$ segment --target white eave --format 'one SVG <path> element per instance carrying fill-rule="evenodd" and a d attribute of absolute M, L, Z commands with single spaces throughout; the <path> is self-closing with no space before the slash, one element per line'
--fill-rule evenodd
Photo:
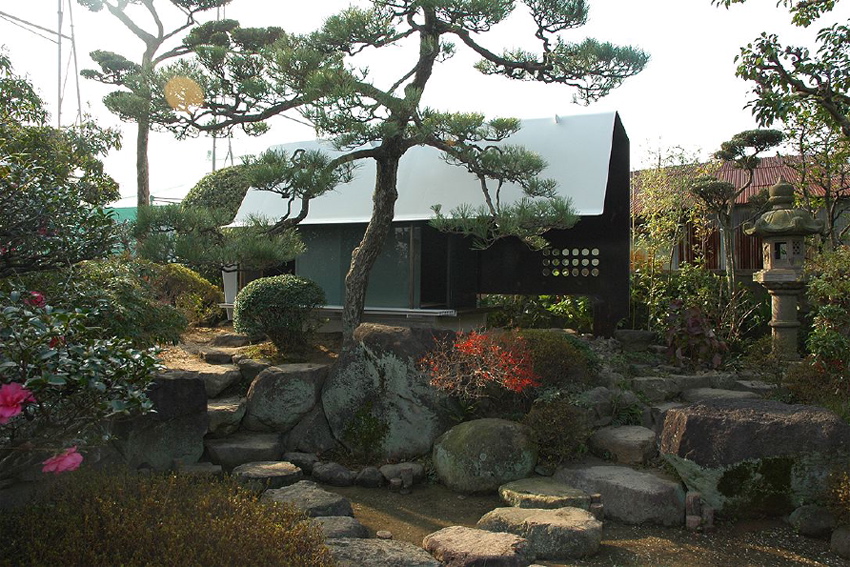
<path fill-rule="evenodd" d="M 523 146 L 537 153 L 549 163 L 541 176 L 558 181 L 557 193 L 571 198 L 574 209 L 582 216 L 603 214 L 616 113 L 606 113 L 523 120 L 521 130 L 503 143 Z M 398 177 L 398 197 L 394 217 L 396 221 L 426 220 L 433 217 L 432 205 L 441 204 L 444 215 L 463 203 L 477 206 L 484 201 L 478 180 L 464 168 L 448 165 L 441 157 L 441 152 L 431 147 L 418 146 L 409 150 L 401 159 Z M 374 160 L 361 160 L 353 180 L 311 201 L 309 214 L 302 224 L 367 223 L 371 215 L 375 173 Z M 285 213 L 285 201 L 275 193 L 250 189 L 240 207 L 233 224 L 241 226 L 250 215 L 260 215 L 275 221 Z M 306 142 L 286 144 L 274 147 L 291 152 L 299 148 L 309 149 L 322 148 L 332 156 L 341 154 L 327 142 L 314 140 Z M 502 202 L 511 202 L 521 197 L 521 190 L 513 184 L 506 184 L 502 189 Z"/>

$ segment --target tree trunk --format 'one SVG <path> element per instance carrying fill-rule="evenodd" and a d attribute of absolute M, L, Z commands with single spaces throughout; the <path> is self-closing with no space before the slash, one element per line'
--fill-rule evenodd
<path fill-rule="evenodd" d="M 136 157 L 137 179 L 137 206 L 140 208 L 150 205 L 149 167 L 148 156 L 148 146 L 150 125 L 147 117 L 139 119 L 138 123 Z"/>
<path fill-rule="evenodd" d="M 394 206 L 398 196 L 396 184 L 401 154 L 376 158 L 377 166 L 376 183 L 373 198 L 373 209 L 371 218 L 361 242 L 353 251 L 349 270 L 345 279 L 345 296 L 342 316 L 343 338 L 343 350 L 348 350 L 353 344 L 353 332 L 361 322 L 364 306 L 369 274 L 380 253 L 394 217 Z"/>
<path fill-rule="evenodd" d="M 734 225 L 732 213 L 730 210 L 725 216 L 721 217 L 721 221 L 723 230 L 724 247 L 725 267 L 727 278 L 727 285 L 729 293 L 729 298 L 732 302 L 736 287 L 736 275 L 735 270 L 736 266 L 734 244 Z"/>

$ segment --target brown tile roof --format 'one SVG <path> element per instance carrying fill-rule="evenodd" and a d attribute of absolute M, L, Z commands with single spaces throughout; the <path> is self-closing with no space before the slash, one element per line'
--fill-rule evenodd
<path fill-rule="evenodd" d="M 798 187 L 800 175 L 791 164 L 800 160 L 797 156 L 777 156 L 762 157 L 759 165 L 754 172 L 753 182 L 747 189 L 740 194 L 736 200 L 736 204 L 746 204 L 751 197 L 772 186 L 782 178 Z M 732 183 L 737 188 L 742 187 L 747 182 L 748 174 L 746 170 L 736 168 L 733 164 L 725 162 L 715 175 L 718 179 Z M 642 172 L 647 170 L 633 171 L 631 176 L 632 188 L 632 201 L 631 206 L 632 214 L 637 214 L 641 211 L 640 190 L 640 179 Z M 680 175 L 697 176 L 696 170 L 704 164 L 688 166 L 677 166 L 670 168 Z M 816 195 L 823 195 L 823 189 L 815 185 L 810 185 L 809 190 Z M 845 196 L 850 197 L 850 188 L 845 188 Z"/>

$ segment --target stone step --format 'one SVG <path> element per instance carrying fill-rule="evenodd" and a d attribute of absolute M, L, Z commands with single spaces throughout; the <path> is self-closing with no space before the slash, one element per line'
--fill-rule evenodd
<path fill-rule="evenodd" d="M 293 484 L 303 479 L 305 475 L 300 468 L 290 462 L 282 461 L 260 461 L 242 464 L 233 469 L 232 474 L 239 483 L 259 492 L 263 490 L 279 488 Z"/>
<path fill-rule="evenodd" d="M 687 390 L 682 393 L 682 399 L 687 402 L 692 403 L 709 400 L 726 399 L 759 399 L 762 397 L 755 393 L 746 391 L 712 388 L 694 388 L 696 389 Z"/>
<path fill-rule="evenodd" d="M 221 437 L 233 434 L 238 430 L 246 410 L 246 398 L 235 396 L 234 397 L 222 398 L 207 401 L 207 412 L 210 419 L 209 430 L 209 434 L 215 437 Z"/>
<path fill-rule="evenodd" d="M 206 438 L 204 444 L 211 461 L 222 466 L 226 470 L 231 470 L 240 465 L 247 463 L 261 461 L 280 461 L 284 450 L 278 433 L 271 433 L 238 432 L 227 437 L 221 438 Z"/>
<path fill-rule="evenodd" d="M 205 362 L 212 365 L 232 364 L 235 352 L 231 351 L 207 348 L 202 348 L 199 352 L 200 358 Z"/>
<path fill-rule="evenodd" d="M 423 539 L 423 547 L 444 565 L 463 567 L 485 566 L 490 567 L 516 567 L 525 566 L 532 562 L 535 558 L 529 542 L 523 537 L 505 532 L 499 533 L 492 530 L 477 529 L 461 526 L 451 526 L 428 535 Z"/>
<path fill-rule="evenodd" d="M 555 509 L 512 508 L 498 508 L 484 515 L 477 523 L 478 528 L 496 532 L 505 532 L 517 535 L 527 540 L 532 552 L 538 559 L 551 560 L 576 559 L 595 555 L 600 547 L 602 535 L 602 522 L 596 520 L 589 511 L 577 508 L 567 507 Z"/>
<path fill-rule="evenodd" d="M 267 490 L 261 495 L 261 501 L 269 503 L 288 503 L 293 505 L 310 517 L 335 516 L 348 516 L 353 517 L 353 510 L 349 500 L 338 494 L 325 490 L 313 481 L 302 480 L 289 486 Z"/>
<path fill-rule="evenodd" d="M 590 494 L 570 486 L 550 477 L 539 477 L 531 477 L 510 482 L 499 487 L 499 493 L 501 500 L 510 506 L 521 508 L 552 509 L 566 507 L 574 507 L 589 510 L 591 502 Z"/>
<path fill-rule="evenodd" d="M 589 465 L 585 464 L 559 468 L 553 477 L 560 481 L 593 494 L 598 493 L 602 495 L 605 517 L 629 524 L 657 524 L 669 526 L 680 526 L 684 524 L 685 512 L 685 493 L 680 483 L 648 472 L 641 472 L 625 466 L 615 465 Z"/>
<path fill-rule="evenodd" d="M 202 369 L 196 369 L 190 370 L 180 369 L 172 370 L 172 372 L 178 372 L 189 378 L 197 378 L 203 381 L 208 398 L 215 398 L 228 387 L 242 379 L 242 374 L 237 366 L 233 364 L 211 365 L 213 364 L 201 364 Z"/>
<path fill-rule="evenodd" d="M 608 458 L 620 464 L 633 465 L 644 465 L 657 456 L 656 434 L 653 430 L 639 426 L 610 426 L 596 430 L 588 440 L 588 446 L 591 452 L 599 457 Z"/>
<path fill-rule="evenodd" d="M 442 564 L 421 548 L 411 543 L 393 540 L 348 538 L 327 539 L 326 543 L 337 566 L 338 567 L 440 567 Z"/>

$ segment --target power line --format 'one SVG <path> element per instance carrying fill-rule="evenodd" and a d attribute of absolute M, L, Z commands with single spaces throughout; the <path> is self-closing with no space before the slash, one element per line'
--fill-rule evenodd
<path fill-rule="evenodd" d="M 43 38 L 55 43 L 56 40 L 39 34 L 23 26 L 27 26 L 41 30 L 53 35 L 58 35 L 63 38 L 68 39 L 74 39 L 72 38 L 58 33 L 54 30 L 52 30 L 14 16 L 10 14 L 0 11 L 0 17 L 29 32 L 38 35 Z"/>

